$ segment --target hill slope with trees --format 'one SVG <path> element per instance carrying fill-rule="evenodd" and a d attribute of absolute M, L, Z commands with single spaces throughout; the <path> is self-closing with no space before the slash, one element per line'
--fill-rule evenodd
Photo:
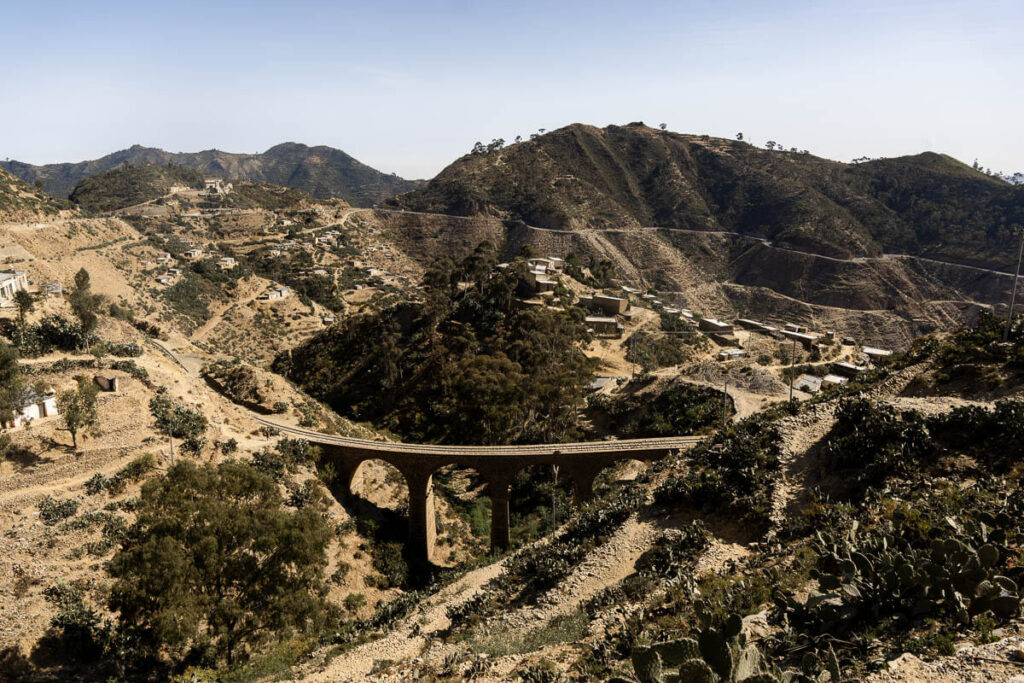
<path fill-rule="evenodd" d="M 542 228 L 570 230 L 658 226 L 713 231 L 732 231 L 766 238 L 779 245 L 841 258 L 899 252 L 1004 267 L 1014 258 L 1011 224 L 1024 222 L 1024 189 L 936 153 L 846 164 L 775 146 L 765 150 L 740 141 L 674 133 L 635 124 L 602 128 L 576 124 L 508 146 L 496 141 L 456 160 L 422 188 L 388 201 L 390 205 L 412 210 L 461 215 L 493 215 Z"/>
<path fill-rule="evenodd" d="M 104 212 L 115 210 L 155 199 L 164 195 L 175 185 L 183 185 L 201 189 L 204 175 L 196 170 L 174 165 L 160 166 L 151 163 L 138 166 L 127 164 L 84 179 L 76 185 L 70 196 L 72 202 L 89 211 Z"/>

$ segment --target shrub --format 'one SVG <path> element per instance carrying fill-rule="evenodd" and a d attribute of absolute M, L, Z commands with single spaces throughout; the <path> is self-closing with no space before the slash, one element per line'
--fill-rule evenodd
<path fill-rule="evenodd" d="M 48 526 L 52 526 L 65 519 L 72 516 L 77 512 L 79 505 L 78 501 L 73 499 L 59 501 L 48 495 L 37 505 L 42 521 Z"/>

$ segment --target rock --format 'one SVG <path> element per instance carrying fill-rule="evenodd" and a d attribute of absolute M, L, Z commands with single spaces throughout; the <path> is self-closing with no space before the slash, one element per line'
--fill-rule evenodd
<path fill-rule="evenodd" d="M 915 655 L 906 652 L 887 663 L 887 668 L 891 670 L 895 670 L 906 664 L 919 661 Z"/>
<path fill-rule="evenodd" d="M 1007 653 L 1007 657 L 1010 661 L 1019 662 L 1024 662 L 1024 649 L 1016 648 L 1011 650 Z"/>

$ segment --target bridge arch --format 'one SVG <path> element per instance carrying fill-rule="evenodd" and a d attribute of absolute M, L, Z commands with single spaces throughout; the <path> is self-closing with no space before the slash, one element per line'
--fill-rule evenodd
<path fill-rule="evenodd" d="M 616 461 L 631 459 L 646 461 L 656 460 L 682 448 L 688 448 L 705 437 L 688 436 L 565 444 L 509 446 L 468 446 L 422 445 L 373 441 L 318 433 L 257 418 L 262 423 L 284 433 L 314 442 L 321 447 L 322 461 L 335 467 L 342 490 L 349 492 L 360 464 L 369 459 L 381 460 L 394 466 L 403 474 L 409 493 L 409 534 L 410 550 L 430 560 L 436 536 L 432 476 L 439 468 L 446 465 L 457 465 L 474 470 L 487 482 L 487 491 L 492 503 L 491 528 L 491 544 L 494 549 L 506 548 L 510 545 L 509 510 L 510 485 L 518 472 L 527 466 L 556 464 L 573 483 L 575 503 L 580 504 L 592 498 L 594 478 L 605 468 Z"/>

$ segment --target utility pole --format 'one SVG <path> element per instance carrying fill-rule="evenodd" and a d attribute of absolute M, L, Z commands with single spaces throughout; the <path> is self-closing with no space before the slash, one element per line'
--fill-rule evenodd
<path fill-rule="evenodd" d="M 794 336 L 793 341 L 793 346 L 791 354 L 791 359 L 790 372 L 791 376 L 790 381 L 789 401 L 793 401 L 793 395 L 795 379 L 795 370 L 796 344 L 796 339 Z"/>
<path fill-rule="evenodd" d="M 629 339 L 629 348 L 630 354 L 628 354 L 632 357 L 631 376 L 631 382 L 635 377 L 635 372 L 636 360 L 635 347 L 636 331 Z"/>
<path fill-rule="evenodd" d="M 1021 225 L 1016 225 L 1014 231 L 1019 237 L 1019 243 L 1017 264 L 1012 286 L 1010 303 L 1005 327 L 1003 337 L 1003 342 L 1007 342 L 1011 328 L 1013 312 L 1014 311 L 1017 282 L 1020 274 L 1022 255 L 1024 255 L 1024 230 Z"/>
<path fill-rule="evenodd" d="M 557 510 L 558 478 L 559 468 L 557 464 L 552 465 L 554 478 L 554 484 L 552 496 L 552 506 L 553 522 L 552 531 L 557 530 Z"/>
<path fill-rule="evenodd" d="M 728 384 L 728 378 L 727 374 L 724 380 L 723 395 L 722 418 L 722 427 L 723 431 L 726 427 L 727 419 L 727 413 L 728 403 L 729 397 L 727 392 Z"/>

